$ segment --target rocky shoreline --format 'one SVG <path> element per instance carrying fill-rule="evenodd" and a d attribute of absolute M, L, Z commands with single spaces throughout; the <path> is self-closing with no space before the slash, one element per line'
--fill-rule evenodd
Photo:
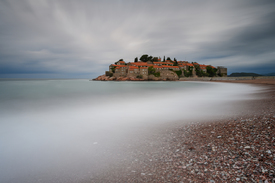
<path fill-rule="evenodd" d="M 150 81 L 148 80 L 153 81 L 175 81 L 179 79 L 164 79 L 152 76 L 147 79 L 138 78 L 134 77 L 116 77 L 112 76 L 112 77 L 104 75 L 100 75 L 102 76 L 98 76 L 97 78 L 93 79 L 93 81 Z"/>
<path fill-rule="evenodd" d="M 221 120 L 201 123 L 200 122 L 192 123 L 175 128 L 165 129 L 162 134 L 143 143 L 142 148 L 132 149 L 132 161 L 121 162 L 120 167 L 111 167 L 108 171 L 92 177 L 89 182 L 208 182 L 212 183 L 223 182 L 259 182 L 268 183 L 275 182 L 275 86 L 268 85 L 265 93 L 258 94 L 263 98 L 250 101 L 246 104 L 247 108 L 239 112 L 243 114 Z M 156 140 L 158 143 L 151 143 Z"/>
<path fill-rule="evenodd" d="M 247 83 L 252 83 L 267 84 L 272 83 L 270 84 L 275 84 L 275 76 L 270 76 L 252 77 L 195 77 L 177 78 L 173 79 L 173 78 L 168 79 L 164 79 L 157 77 L 155 77 L 152 75 L 146 79 L 139 78 L 133 77 L 117 77 L 111 76 L 101 75 L 96 78 L 91 80 L 96 81 L 209 81 L 224 82 L 228 82 Z"/>
<path fill-rule="evenodd" d="M 133 78 L 127 77 L 119 77 L 117 78 L 112 76 L 112 77 L 104 75 L 100 75 L 102 76 L 98 76 L 98 77 L 92 80 L 97 81 L 144 81 L 143 79 L 135 78 L 131 77 Z"/>

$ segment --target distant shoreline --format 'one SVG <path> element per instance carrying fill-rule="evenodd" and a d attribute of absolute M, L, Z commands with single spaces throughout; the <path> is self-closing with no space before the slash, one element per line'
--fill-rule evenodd
<path fill-rule="evenodd" d="M 243 77 L 195 77 L 197 78 L 192 77 L 180 78 L 179 80 L 183 81 L 190 80 L 194 80 L 209 81 L 216 80 L 221 81 L 242 80 L 250 80 L 267 79 L 275 79 L 275 76 L 245 76 Z"/>

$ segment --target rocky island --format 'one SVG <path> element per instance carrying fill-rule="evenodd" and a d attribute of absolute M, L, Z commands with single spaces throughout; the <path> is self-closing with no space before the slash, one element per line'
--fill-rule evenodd
<path fill-rule="evenodd" d="M 175 81 L 181 78 L 186 78 L 191 77 L 189 78 L 206 77 L 227 77 L 227 68 L 221 66 L 215 67 L 211 65 L 206 65 L 195 62 L 190 63 L 187 61 L 177 61 L 177 59 L 171 60 L 169 56 L 165 60 L 165 55 L 162 61 L 160 57 L 147 56 L 146 54 L 141 56 L 139 60 L 136 56 L 134 62 L 130 62 L 126 63 L 123 59 L 121 59 L 114 63 L 109 66 L 109 71 L 106 71 L 104 75 L 99 76 L 92 80 L 107 81 L 150 81 L 148 80 L 157 81 Z"/>

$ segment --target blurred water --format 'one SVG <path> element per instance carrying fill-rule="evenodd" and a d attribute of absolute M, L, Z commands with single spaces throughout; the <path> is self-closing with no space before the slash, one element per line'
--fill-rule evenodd
<path fill-rule="evenodd" d="M 104 169 L 103 165 L 116 161 L 111 156 L 120 150 L 117 144 L 130 143 L 131 139 L 137 137 L 140 129 L 149 129 L 179 120 L 184 122 L 226 114 L 232 101 L 251 99 L 248 94 L 258 92 L 261 88 L 250 85 L 221 83 L 193 82 L 100 82 L 84 80 L 23 80 L 19 81 L 0 81 L 0 182 L 65 182 L 69 180 L 77 181 L 90 176 L 98 169 Z"/>

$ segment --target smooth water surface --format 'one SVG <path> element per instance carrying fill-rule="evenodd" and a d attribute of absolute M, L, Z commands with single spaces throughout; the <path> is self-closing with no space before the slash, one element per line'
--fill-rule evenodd
<path fill-rule="evenodd" d="M 235 101 L 250 99 L 248 94 L 256 92 L 261 89 L 250 85 L 226 83 L 191 82 L 102 82 L 83 80 L 22 80 L 20 81 L 0 81 L 0 182 L 56 182 L 77 181 L 89 178 L 96 170 L 104 171 L 104 167 L 109 163 L 115 163 L 114 154 L 121 151 L 119 144 L 131 143 L 131 139 L 137 138 L 142 128 L 149 130 L 157 126 L 166 125 L 175 121 L 187 122 L 191 120 L 205 119 L 209 117 L 221 116 L 227 113 L 231 103 Z"/>

